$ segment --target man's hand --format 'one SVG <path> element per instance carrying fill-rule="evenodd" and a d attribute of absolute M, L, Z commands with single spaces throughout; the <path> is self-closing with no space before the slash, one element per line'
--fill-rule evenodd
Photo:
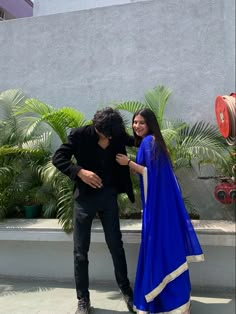
<path fill-rule="evenodd" d="M 84 182 L 90 186 L 96 189 L 96 188 L 100 188 L 104 185 L 102 185 L 102 181 L 100 177 L 98 176 L 93 172 L 88 170 L 82 169 L 76 175 Z"/>

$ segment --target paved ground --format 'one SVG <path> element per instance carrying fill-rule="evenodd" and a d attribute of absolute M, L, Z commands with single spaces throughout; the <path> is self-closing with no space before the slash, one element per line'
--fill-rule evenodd
<path fill-rule="evenodd" d="M 0 278 L 0 314 L 71 314 L 75 313 L 76 303 L 74 283 L 38 281 L 29 280 L 29 281 Z M 230 292 L 211 292 L 203 291 L 199 292 L 193 291 L 192 298 L 192 314 L 235 314 L 235 296 Z M 104 283 L 100 284 L 96 283 L 91 285 L 91 300 L 93 308 L 92 314 L 124 314 L 128 312 L 120 294 L 114 283 Z"/>

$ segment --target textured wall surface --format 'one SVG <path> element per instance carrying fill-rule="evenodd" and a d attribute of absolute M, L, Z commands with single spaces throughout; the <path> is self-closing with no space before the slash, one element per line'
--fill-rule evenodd
<path fill-rule="evenodd" d="M 100 1 L 94 0 L 49 0 L 51 1 L 45 0 L 34 0 L 34 16 L 38 16 L 66 12 L 89 9 L 93 8 L 109 6 L 114 5 L 118 5 L 143 1 L 152 1 L 150 0 L 98 0 Z"/>
<path fill-rule="evenodd" d="M 117 6 L 25 19 L 2 22 L 0 26 L 0 64 L 1 68 L 0 77 L 1 90 L 20 86 L 29 94 L 56 106 L 72 105 L 89 115 L 98 107 L 113 101 L 142 99 L 144 92 L 158 84 L 163 84 L 171 88 L 173 92 L 167 111 L 169 117 L 195 121 L 199 119 L 214 121 L 214 100 L 216 95 L 230 93 L 235 89 L 234 66 L 233 59 L 235 54 L 233 24 L 232 1 L 206 0 L 203 7 L 201 0 L 182 0 L 177 3 L 173 0 L 166 1 L 149 1 Z"/>
<path fill-rule="evenodd" d="M 1 22 L 0 27 L 0 89 L 21 88 L 29 95 L 56 107 L 73 106 L 83 112 L 90 119 L 97 108 L 117 101 L 130 100 L 142 100 L 145 91 L 161 84 L 171 88 L 173 92 L 166 110 L 166 117 L 193 122 L 201 119 L 215 123 L 214 103 L 216 95 L 232 93 L 235 89 L 235 5 L 233 0 L 207 0 L 203 2 L 199 0 L 169 0 L 163 1 L 155 0 L 115 6 Z M 203 219 L 213 218 L 220 219 L 226 217 L 224 212 L 212 195 L 215 182 L 197 182 L 196 175 L 190 179 L 189 192 L 193 192 Z M 235 215 L 233 210 L 229 208 L 229 216 Z M 198 189 L 204 190 L 199 197 Z"/>

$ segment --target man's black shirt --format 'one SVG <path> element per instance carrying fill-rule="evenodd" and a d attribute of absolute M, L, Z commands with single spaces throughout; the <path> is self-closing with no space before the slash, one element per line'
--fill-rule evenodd
<path fill-rule="evenodd" d="M 77 175 L 80 169 L 86 169 L 94 172 L 104 180 L 103 184 L 110 187 L 110 184 L 116 188 L 118 193 L 126 193 L 131 201 L 134 202 L 134 197 L 130 175 L 128 166 L 122 166 L 117 163 L 115 159 L 117 153 L 126 154 L 126 150 L 125 146 L 134 146 L 134 138 L 126 134 L 121 137 L 111 139 L 107 151 L 99 151 L 98 142 L 99 138 L 93 125 L 72 129 L 67 139 L 67 142 L 61 145 L 54 155 L 52 160 L 54 165 L 63 173 L 71 178 L 76 183 L 75 194 L 75 199 L 79 195 L 88 195 L 96 190 L 82 181 Z M 76 161 L 76 164 L 71 161 L 73 155 Z"/>
<path fill-rule="evenodd" d="M 94 172 L 102 179 L 102 183 L 104 187 L 108 186 L 111 187 L 115 187 L 115 180 L 113 176 L 113 163 L 114 163 L 111 146 L 110 145 L 106 148 L 105 149 L 101 147 L 101 146 L 97 144 L 97 157 L 99 162 L 99 166 L 97 170 Z"/>

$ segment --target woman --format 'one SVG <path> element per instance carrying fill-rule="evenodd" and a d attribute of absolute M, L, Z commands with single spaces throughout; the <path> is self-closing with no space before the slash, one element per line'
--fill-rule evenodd
<path fill-rule="evenodd" d="M 132 121 L 132 125 L 136 143 L 139 148 L 136 159 L 136 163 L 130 160 L 126 155 L 118 154 L 115 158 L 120 165 L 127 165 L 134 171 L 140 174 L 140 185 L 143 210 L 142 229 L 142 236 L 137 269 L 134 291 L 134 307 L 137 312 L 141 314 L 149 313 L 154 314 L 158 313 L 185 314 L 190 313 L 190 299 L 191 287 L 188 266 L 188 261 L 200 261 L 204 260 L 204 256 L 188 214 L 185 208 L 180 189 L 174 173 L 172 167 L 168 151 L 160 130 L 157 120 L 153 112 L 149 109 L 141 109 L 135 113 Z"/>

